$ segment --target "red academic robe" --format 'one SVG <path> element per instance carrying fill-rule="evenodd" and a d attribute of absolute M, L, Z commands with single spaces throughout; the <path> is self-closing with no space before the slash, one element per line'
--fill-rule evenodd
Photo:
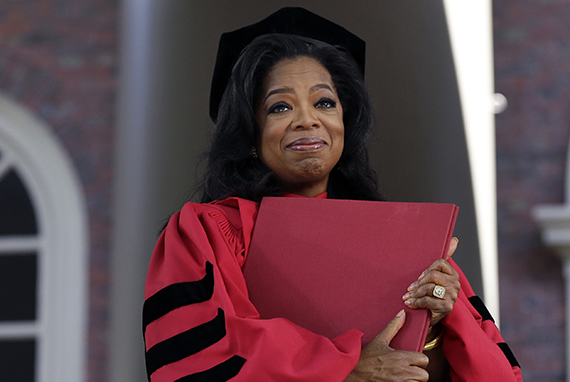
<path fill-rule="evenodd" d="M 261 320 L 257 311 L 250 301 L 242 272 L 258 208 L 258 203 L 238 198 L 230 198 L 220 202 L 205 204 L 187 203 L 179 213 L 173 215 L 157 244 L 149 268 L 146 285 L 143 318 L 147 371 L 151 382 L 230 381 L 325 381 L 330 382 L 343 381 L 359 360 L 362 332 L 351 330 L 332 340 L 306 330 L 285 319 Z M 453 381 L 522 381 L 519 368 L 487 312 L 480 313 L 468 298 L 476 299 L 462 274 L 462 291 L 453 312 L 443 320 L 446 330 L 443 348 L 451 366 L 450 374 Z"/>

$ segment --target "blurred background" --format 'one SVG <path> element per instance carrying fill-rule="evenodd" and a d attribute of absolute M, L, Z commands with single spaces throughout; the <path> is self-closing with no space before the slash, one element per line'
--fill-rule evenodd
<path fill-rule="evenodd" d="M 366 81 L 376 109 L 377 130 L 370 146 L 371 159 L 380 176 L 382 192 L 391 200 L 451 202 L 461 207 L 456 234 L 462 239 L 456 258 L 499 322 L 503 335 L 521 364 L 525 381 L 558 382 L 566 380 L 565 289 L 560 247 L 543 240 L 534 210 L 540 205 L 564 205 L 570 117 L 570 3 L 566 0 L 501 0 L 472 2 L 432 0 L 334 1 L 319 1 L 70 0 L 6 0 L 0 3 L 0 381 L 145 381 L 141 320 L 144 278 L 152 250 L 165 219 L 193 197 L 200 168 L 196 167 L 214 126 L 208 116 L 209 85 L 220 34 L 254 22 L 285 5 L 303 6 L 346 27 L 368 42 Z"/>

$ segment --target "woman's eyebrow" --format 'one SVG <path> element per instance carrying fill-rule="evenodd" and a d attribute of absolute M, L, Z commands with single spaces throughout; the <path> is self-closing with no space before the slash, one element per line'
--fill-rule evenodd
<path fill-rule="evenodd" d="M 320 83 L 322 84 L 317 84 L 313 86 L 309 89 L 311 93 L 321 89 L 325 89 L 329 90 L 334 93 L 334 92 L 330 85 L 329 85 L 325 83 Z"/>
<path fill-rule="evenodd" d="M 277 94 L 288 93 L 292 93 L 295 91 L 291 88 L 287 88 L 287 87 L 285 88 L 280 88 L 272 90 L 268 93 L 264 101 L 265 101 L 271 96 Z"/>

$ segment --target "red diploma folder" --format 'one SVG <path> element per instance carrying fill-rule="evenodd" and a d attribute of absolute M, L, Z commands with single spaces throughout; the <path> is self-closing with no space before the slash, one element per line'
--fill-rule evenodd
<path fill-rule="evenodd" d="M 266 197 L 261 202 L 244 270 L 250 298 L 264 319 L 279 317 L 288 319 L 304 328 L 332 339 L 354 327 L 364 333 L 363 346 L 373 339 L 402 308 L 406 309 L 406 323 L 390 344 L 393 348 L 401 350 L 422 351 L 431 317 L 426 309 L 408 309 L 403 303 L 402 297 L 411 283 L 436 260 L 446 255 L 459 207 L 450 204 L 382 202 L 289 197 Z"/>

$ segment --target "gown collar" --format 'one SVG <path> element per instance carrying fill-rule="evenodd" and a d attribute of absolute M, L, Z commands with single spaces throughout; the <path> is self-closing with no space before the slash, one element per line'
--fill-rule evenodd
<path fill-rule="evenodd" d="M 290 197 L 305 198 L 305 196 L 303 196 L 291 193 L 285 192 L 281 192 L 281 195 L 284 197 Z M 315 196 L 314 198 L 322 199 L 326 199 L 327 197 L 327 192 L 325 192 Z"/>

